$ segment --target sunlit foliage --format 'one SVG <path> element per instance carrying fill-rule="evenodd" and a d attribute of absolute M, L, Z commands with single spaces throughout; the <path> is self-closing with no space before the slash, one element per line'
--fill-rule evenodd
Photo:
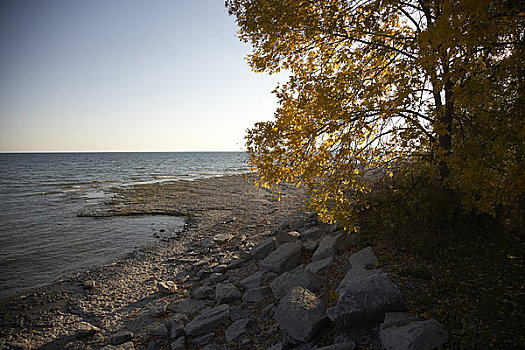
<path fill-rule="evenodd" d="M 461 194 L 466 208 L 494 214 L 499 206 L 516 204 L 524 194 L 524 153 L 525 127 L 523 115 L 523 47 L 525 11 L 520 1 L 460 0 L 347 0 L 227 0 L 226 5 L 237 20 L 240 38 L 254 47 L 247 60 L 254 71 L 274 73 L 287 71 L 291 79 L 274 90 L 280 102 L 273 121 L 257 123 L 246 136 L 251 165 L 257 170 L 262 186 L 275 187 L 282 181 L 304 184 L 311 194 L 311 205 L 326 221 L 337 221 L 347 226 L 353 225 L 355 203 L 369 191 L 374 178 L 388 176 L 391 172 L 408 171 L 416 166 L 423 166 L 445 185 Z"/>

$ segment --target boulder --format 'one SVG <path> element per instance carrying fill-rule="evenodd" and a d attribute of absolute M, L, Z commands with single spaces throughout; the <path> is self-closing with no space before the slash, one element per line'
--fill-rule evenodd
<path fill-rule="evenodd" d="M 432 350 L 440 347 L 447 343 L 448 339 L 448 332 L 442 328 L 440 324 L 432 319 L 430 320 L 412 322 L 404 326 L 399 327 L 393 326 L 382 330 L 380 336 L 383 347 L 387 350 Z"/>
<path fill-rule="evenodd" d="M 340 295 L 342 290 L 346 285 L 351 284 L 353 279 L 360 277 L 358 276 L 372 275 L 380 272 L 380 270 L 368 270 L 371 268 L 378 262 L 377 258 L 374 252 L 371 247 L 368 247 L 352 255 L 349 259 L 349 269 L 340 284 L 337 291 Z"/>
<path fill-rule="evenodd" d="M 323 302 L 314 294 L 307 289 L 300 287 L 294 287 L 286 296 L 282 298 L 276 310 L 275 315 L 276 321 L 285 332 L 292 338 L 300 342 L 305 342 L 311 339 L 324 323 L 326 319 L 326 308 Z"/>
<path fill-rule="evenodd" d="M 306 271 L 304 267 L 300 266 L 302 267 L 290 272 L 285 272 L 273 280 L 270 285 L 273 294 L 276 299 L 280 299 L 286 295 L 290 290 L 297 286 L 305 288 L 313 292 L 319 291 L 321 286 L 322 282 L 321 278 L 317 275 L 309 271 Z"/>
<path fill-rule="evenodd" d="M 301 245 L 294 243 L 285 243 L 272 252 L 263 260 L 258 264 L 262 269 L 266 271 L 270 271 L 280 273 L 290 270 L 299 265 L 301 258 Z"/>
<path fill-rule="evenodd" d="M 312 262 L 305 267 L 306 270 L 316 274 L 322 274 L 328 271 L 333 262 L 333 258 L 334 257 L 330 256 L 323 259 L 315 261 Z"/>
<path fill-rule="evenodd" d="M 282 232 L 277 233 L 276 238 L 277 242 L 281 244 L 284 243 L 298 243 L 301 236 L 299 232 L 295 231 L 288 231 L 290 232 L 284 231 L 280 231 Z"/>
<path fill-rule="evenodd" d="M 321 236 L 324 232 L 319 227 L 315 226 L 308 228 L 301 232 L 301 239 L 304 240 L 316 239 Z"/>
<path fill-rule="evenodd" d="M 365 270 L 373 268 L 376 263 L 377 265 L 378 260 L 376 255 L 371 247 L 367 247 L 354 254 L 349 258 L 350 268 L 355 269 L 360 269 Z"/>
<path fill-rule="evenodd" d="M 182 335 L 184 330 L 185 323 L 186 321 L 184 317 L 179 317 L 183 315 L 176 315 L 172 317 L 171 317 L 168 323 L 169 333 L 170 339 L 175 339 Z"/>
<path fill-rule="evenodd" d="M 339 299 L 337 305 L 327 310 L 328 316 L 335 324 L 339 328 L 346 328 L 356 326 L 361 326 L 369 323 L 382 321 L 386 312 L 406 311 L 406 307 L 399 290 L 385 273 L 376 272 L 370 274 L 360 275 L 349 281 L 349 283 L 338 288 Z"/>
<path fill-rule="evenodd" d="M 318 243 L 314 240 L 307 240 L 307 241 L 303 243 L 303 247 L 307 252 L 311 253 L 315 252 L 318 246 Z"/>
<path fill-rule="evenodd" d="M 121 331 L 111 335 L 109 339 L 109 343 L 112 345 L 119 345 L 125 343 L 129 341 L 133 338 L 134 334 L 130 331 Z"/>
<path fill-rule="evenodd" d="M 198 312 L 211 303 L 203 300 L 198 300 L 190 298 L 180 300 L 169 303 L 167 307 L 170 311 L 183 314 L 193 314 Z"/>
<path fill-rule="evenodd" d="M 228 322 L 229 318 L 229 306 L 226 304 L 222 304 L 215 307 L 211 308 L 210 307 L 205 309 L 197 316 L 190 322 L 188 323 L 184 329 L 185 334 L 190 336 L 194 336 L 204 334 L 215 331 L 218 327 Z"/>
<path fill-rule="evenodd" d="M 247 289 L 256 288 L 261 286 L 272 281 L 277 275 L 276 273 L 261 270 L 252 275 L 249 276 L 241 280 L 239 283 L 243 288 Z"/>
<path fill-rule="evenodd" d="M 222 273 L 218 272 L 214 272 L 212 273 L 211 273 L 206 281 L 206 284 L 214 284 L 218 282 L 222 281 L 226 279 L 226 276 Z"/>
<path fill-rule="evenodd" d="M 242 298 L 243 302 L 248 303 L 255 303 L 259 302 L 263 300 L 267 297 L 272 296 L 272 289 L 268 286 L 261 286 L 263 287 L 258 287 L 249 289 L 245 292 Z"/>
<path fill-rule="evenodd" d="M 168 329 L 165 324 L 161 324 L 151 329 L 150 334 L 153 336 L 157 336 L 166 337 L 170 334 L 169 333 Z"/>
<path fill-rule="evenodd" d="M 193 298 L 201 300 L 204 299 L 208 299 L 214 292 L 214 288 L 210 286 L 204 285 L 206 286 L 202 286 L 193 291 L 192 296 Z"/>
<path fill-rule="evenodd" d="M 247 327 L 250 322 L 250 320 L 246 319 L 242 319 L 234 322 L 225 330 L 225 335 L 227 343 L 238 340 L 246 335 Z"/>
<path fill-rule="evenodd" d="M 275 250 L 277 245 L 276 242 L 275 238 L 271 237 L 264 240 L 255 246 L 253 248 L 250 253 L 251 257 L 252 257 L 256 259 L 263 259 L 267 257 L 271 252 Z"/>
<path fill-rule="evenodd" d="M 157 283 L 157 288 L 159 292 L 159 293 L 166 294 L 171 294 L 177 291 L 177 287 L 174 281 L 162 281 Z"/>
<path fill-rule="evenodd" d="M 228 304 L 237 300 L 241 299 L 242 295 L 238 289 L 234 285 L 230 283 L 224 283 L 216 285 L 215 294 L 215 298 L 218 304 Z"/>
<path fill-rule="evenodd" d="M 213 341 L 213 340 L 215 337 L 215 333 L 213 332 L 193 339 L 189 342 L 194 346 L 197 347 L 201 347 L 208 344 Z"/>
<path fill-rule="evenodd" d="M 221 234 L 218 234 L 214 235 L 212 239 L 215 243 L 219 244 L 223 244 L 228 242 L 234 238 L 235 237 L 231 234 L 225 233 Z"/>
<path fill-rule="evenodd" d="M 178 338 L 172 343 L 171 342 L 171 347 L 170 345 L 171 350 L 184 350 L 186 349 L 185 342 L 185 338 L 186 337 L 182 336 Z"/>
<path fill-rule="evenodd" d="M 149 314 L 150 316 L 155 318 L 164 316 L 166 312 L 167 306 L 168 305 L 167 303 L 165 304 L 159 305 L 151 307 L 149 310 Z"/>
<path fill-rule="evenodd" d="M 312 257 L 312 261 L 317 261 L 334 255 L 343 251 L 346 247 L 346 238 L 347 232 L 342 232 L 335 236 L 330 236 L 330 235 L 323 237 L 319 243 L 319 246 L 314 253 Z"/>

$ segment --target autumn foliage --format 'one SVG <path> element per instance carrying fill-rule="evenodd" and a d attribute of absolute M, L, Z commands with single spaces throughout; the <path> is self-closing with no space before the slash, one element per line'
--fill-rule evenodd
<path fill-rule="evenodd" d="M 238 22 L 240 38 L 254 47 L 247 60 L 254 71 L 273 73 L 287 71 L 290 80 L 275 89 L 280 104 L 273 121 L 257 123 L 246 136 L 250 163 L 258 173 L 262 186 L 275 187 L 283 181 L 306 185 L 311 197 L 310 205 L 327 221 L 336 221 L 348 227 L 355 224 L 355 210 L 378 179 L 401 173 L 424 173 L 459 195 L 465 208 L 495 215 L 504 208 L 508 211 L 519 211 L 525 192 L 525 133 L 523 89 L 525 9 L 520 1 L 464 0 L 347 0 L 226 0 L 226 6 Z"/>

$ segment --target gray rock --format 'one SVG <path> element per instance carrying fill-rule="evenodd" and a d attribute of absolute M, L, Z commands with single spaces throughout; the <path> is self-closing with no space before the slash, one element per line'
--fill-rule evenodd
<path fill-rule="evenodd" d="M 193 291 L 192 296 L 193 298 L 201 300 L 204 299 L 208 299 L 214 292 L 214 288 L 210 286 L 204 285 L 206 286 L 202 286 Z"/>
<path fill-rule="evenodd" d="M 301 236 L 299 232 L 295 231 L 291 231 L 287 232 L 285 231 L 281 231 L 276 235 L 276 239 L 278 243 L 298 243 Z"/>
<path fill-rule="evenodd" d="M 281 300 L 275 314 L 276 320 L 283 330 L 292 338 L 300 342 L 305 342 L 311 339 L 320 328 L 326 319 L 326 308 L 323 302 L 308 290 L 301 287 L 295 287 L 284 297 Z"/>
<path fill-rule="evenodd" d="M 261 270 L 252 275 L 245 278 L 238 283 L 244 288 L 247 289 L 256 288 L 261 286 L 272 281 L 277 275 L 275 273 L 267 271 L 263 271 Z"/>
<path fill-rule="evenodd" d="M 157 283 L 157 286 L 159 293 L 166 294 L 171 294 L 177 291 L 177 287 L 174 281 L 162 281 Z"/>
<path fill-rule="evenodd" d="M 371 268 L 378 262 L 377 258 L 374 252 L 371 247 L 368 247 L 352 255 L 349 259 L 350 266 L 345 276 L 337 289 L 338 294 L 341 294 L 345 286 L 351 283 L 353 279 L 358 278 L 361 276 L 373 275 L 382 271 L 378 270 L 368 270 Z"/>
<path fill-rule="evenodd" d="M 267 257 L 271 252 L 275 250 L 277 245 L 276 242 L 275 238 L 271 237 L 264 240 L 258 244 L 251 250 L 250 255 L 254 258 L 259 259 L 263 259 Z"/>
<path fill-rule="evenodd" d="M 170 339 L 175 339 L 182 335 L 184 329 L 185 323 L 183 319 L 180 317 L 174 316 L 172 317 L 171 317 L 168 323 L 168 324 Z"/>
<path fill-rule="evenodd" d="M 212 272 L 208 278 L 207 283 L 212 284 L 222 281 L 227 278 L 226 277 L 223 273 L 216 272 Z"/>
<path fill-rule="evenodd" d="M 245 259 L 238 257 L 240 258 L 235 258 L 231 260 L 228 264 L 228 268 L 230 269 L 234 269 L 240 267 L 245 261 Z"/>
<path fill-rule="evenodd" d="M 263 260 L 258 264 L 263 270 L 276 272 L 277 273 L 281 273 L 290 270 L 299 265 L 301 258 L 301 245 L 294 243 L 285 243 L 272 252 Z"/>
<path fill-rule="evenodd" d="M 382 345 L 387 350 L 432 350 L 440 347 L 447 343 L 448 339 L 448 332 L 442 328 L 440 324 L 432 319 L 425 321 L 417 321 L 410 323 L 406 326 L 398 327 L 393 326 L 382 330 L 380 334 Z"/>
<path fill-rule="evenodd" d="M 316 274 L 322 274 L 328 271 L 333 262 L 333 258 L 334 257 L 330 256 L 328 257 L 320 260 L 314 261 L 309 264 L 305 267 L 306 270 Z"/>
<path fill-rule="evenodd" d="M 76 338 L 80 339 L 92 336 L 98 332 L 100 331 L 100 329 L 87 322 L 80 322 L 77 327 Z"/>
<path fill-rule="evenodd" d="M 159 350 L 163 349 L 163 341 L 158 339 L 156 340 L 151 340 L 148 344 L 146 348 L 146 350 Z"/>
<path fill-rule="evenodd" d="M 225 330 L 225 335 L 227 343 L 237 340 L 244 336 L 246 333 L 248 324 L 250 323 L 250 320 L 246 319 L 242 319 L 234 322 Z"/>
<path fill-rule="evenodd" d="M 162 324 L 154 328 L 150 331 L 150 334 L 153 336 L 158 336 L 167 337 L 169 334 L 168 327 L 167 329 L 166 325 Z"/>
<path fill-rule="evenodd" d="M 166 312 L 167 306 L 167 304 L 163 304 L 163 305 L 156 306 L 149 309 L 149 312 L 150 316 L 155 318 L 164 316 Z"/>
<path fill-rule="evenodd" d="M 224 273 L 226 270 L 228 266 L 225 264 L 222 264 L 218 265 L 214 267 L 213 266 L 213 271 L 216 272 Z"/>
<path fill-rule="evenodd" d="M 248 303 L 257 303 L 272 295 L 272 289 L 268 286 L 265 286 L 261 287 L 253 288 L 246 290 L 242 298 L 243 302 Z"/>
<path fill-rule="evenodd" d="M 221 234 L 218 234 L 214 235 L 212 239 L 215 243 L 219 244 L 223 244 L 228 242 L 234 238 L 235 237 L 231 234 L 225 233 Z"/>
<path fill-rule="evenodd" d="M 363 270 L 371 269 L 374 265 L 378 263 L 378 260 L 376 255 L 371 247 L 367 247 L 363 249 L 352 255 L 349 259 L 350 264 L 350 268 L 354 269 L 359 268 Z"/>
<path fill-rule="evenodd" d="M 319 227 L 315 226 L 313 227 L 311 227 L 301 232 L 301 238 L 302 240 L 306 240 L 315 239 L 319 237 L 324 233 Z"/>
<path fill-rule="evenodd" d="M 353 350 L 356 348 L 356 344 L 354 341 L 350 341 L 348 342 L 335 344 L 319 348 L 316 349 L 318 350 Z"/>
<path fill-rule="evenodd" d="M 190 298 L 186 298 L 181 300 L 175 301 L 167 305 L 168 310 L 178 313 L 187 314 L 193 314 L 198 312 L 205 307 L 210 305 L 210 303 L 206 301 L 202 300 L 198 300 Z"/>
<path fill-rule="evenodd" d="M 201 313 L 190 322 L 186 326 L 184 330 L 187 335 L 194 336 L 204 334 L 209 332 L 214 331 L 220 326 L 227 322 L 229 318 L 229 306 L 226 304 L 222 304 L 212 308 L 208 308 L 204 309 Z"/>
<path fill-rule="evenodd" d="M 316 241 L 314 240 L 309 240 L 304 243 L 303 242 L 303 246 L 306 252 L 312 253 L 317 249 L 318 245 Z"/>
<path fill-rule="evenodd" d="M 290 272 L 285 272 L 273 280 L 270 285 L 273 294 L 276 299 L 280 299 L 286 295 L 290 290 L 297 286 L 307 289 L 313 292 L 319 291 L 322 283 L 321 278 L 317 275 L 309 271 L 306 271 L 303 267 Z"/>
<path fill-rule="evenodd" d="M 215 337 L 215 333 L 213 332 L 208 334 L 192 339 L 190 342 L 192 345 L 200 347 L 208 344 L 213 341 L 213 340 Z"/>
<path fill-rule="evenodd" d="M 186 349 L 185 342 L 185 338 L 186 337 L 182 336 L 178 338 L 172 343 L 171 342 L 171 347 L 170 345 L 171 350 L 184 350 Z"/>
<path fill-rule="evenodd" d="M 410 316 L 407 313 L 403 312 L 389 312 L 391 313 L 386 313 L 385 316 L 383 323 L 381 323 L 380 327 L 380 331 L 381 331 L 387 328 L 402 324 L 406 324 L 410 320 Z"/>
<path fill-rule="evenodd" d="M 225 283 L 223 284 L 217 284 L 215 291 L 215 298 L 218 304 L 228 304 L 242 298 L 242 294 L 240 292 L 233 284 L 229 283 Z"/>
<path fill-rule="evenodd" d="M 347 246 L 345 242 L 347 233 L 343 232 L 335 236 L 331 236 L 329 235 L 322 238 L 317 249 L 314 253 L 312 257 L 312 261 L 317 261 L 332 256 L 345 250 Z"/>
<path fill-rule="evenodd" d="M 339 328 L 346 328 L 373 322 L 379 322 L 383 320 L 386 312 L 406 311 L 406 306 L 398 289 L 388 277 L 385 273 L 374 273 L 369 275 L 360 275 L 348 282 L 351 282 L 339 288 L 339 299 L 337 305 L 327 310 L 328 316 L 336 325 Z"/>
<path fill-rule="evenodd" d="M 134 336 L 132 332 L 130 331 L 121 331 L 111 335 L 109 339 L 109 343 L 112 345 L 119 345 L 127 342 L 131 340 Z"/>

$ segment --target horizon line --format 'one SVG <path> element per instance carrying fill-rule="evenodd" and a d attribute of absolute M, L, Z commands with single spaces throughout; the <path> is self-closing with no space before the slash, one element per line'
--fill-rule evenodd
<path fill-rule="evenodd" d="M 0 151 L 0 154 L 62 154 L 97 153 L 246 153 L 246 151 L 240 150 L 226 150 L 214 151 L 206 150 L 208 151 L 198 150 L 186 150 L 182 151 L 160 150 L 100 150 L 96 151 Z"/>

